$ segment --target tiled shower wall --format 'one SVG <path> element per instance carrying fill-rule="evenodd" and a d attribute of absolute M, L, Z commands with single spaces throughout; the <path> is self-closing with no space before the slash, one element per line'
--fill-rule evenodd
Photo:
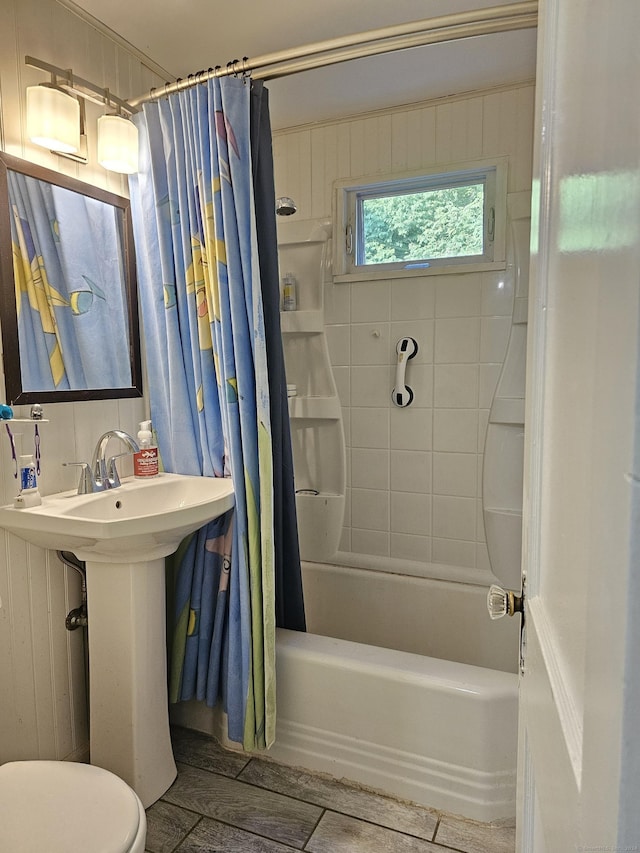
<path fill-rule="evenodd" d="M 83 754 L 88 740 L 82 631 L 67 633 L 64 623 L 67 612 L 80 604 L 79 576 L 64 568 L 54 552 L 42 550 L 0 530 L 0 763 L 14 759 L 57 758 Z M 62 0 L 2 0 L 0 14 L 0 147 L 3 151 L 127 196 L 127 178 L 107 172 L 96 163 L 96 120 L 101 108 L 89 104 L 87 108 L 90 162 L 81 166 L 28 143 L 25 133 L 25 87 L 48 80 L 48 76 L 24 65 L 25 54 L 73 71 L 98 85 L 107 86 L 123 98 L 135 96 L 169 78 L 166 72 L 158 75 L 111 34 L 104 32 Z M 44 415 L 50 422 L 41 426 L 42 472 L 40 487 L 45 494 L 75 487 L 78 471 L 60 466 L 62 461 L 89 460 L 99 434 L 117 426 L 134 433 L 147 408 L 143 399 L 44 404 Z M 0 503 L 9 503 L 16 493 L 8 439 L 0 434 Z M 32 429 L 15 425 L 14 433 L 21 433 L 26 453 L 32 439 Z M 0 396 L 4 403 L 4 377 L 0 373 Z M 16 415 L 28 415 L 28 407 L 17 407 Z"/>
<path fill-rule="evenodd" d="M 473 569 L 489 569 L 481 505 L 483 446 L 490 405 L 506 352 L 513 300 L 513 269 L 495 272 L 429 275 L 415 278 L 324 285 L 325 323 L 335 379 L 343 408 L 347 455 L 347 502 L 340 551 L 406 560 L 414 564 L 437 563 Z M 276 194 L 295 198 L 300 219 L 331 217 L 335 179 L 410 171 L 472 159 L 508 156 L 508 193 L 530 191 L 534 96 L 533 84 L 522 84 L 274 134 Z M 415 394 L 412 406 L 400 410 L 391 403 L 397 341 L 406 334 L 416 339 L 420 350 L 407 369 L 407 381 Z"/>

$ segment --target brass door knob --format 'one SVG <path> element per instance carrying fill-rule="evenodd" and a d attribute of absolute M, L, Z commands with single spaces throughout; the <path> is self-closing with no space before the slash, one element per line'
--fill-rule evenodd
<path fill-rule="evenodd" d="M 506 590 L 497 585 L 493 584 L 489 589 L 487 596 L 487 607 L 491 620 L 497 620 L 507 615 L 512 616 L 517 612 L 523 613 L 523 596 L 511 590 Z"/>

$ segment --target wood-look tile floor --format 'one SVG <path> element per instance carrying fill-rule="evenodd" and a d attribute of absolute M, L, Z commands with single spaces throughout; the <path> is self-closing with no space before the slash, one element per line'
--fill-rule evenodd
<path fill-rule="evenodd" d="M 148 829 L 146 849 L 149 853 L 281 853 L 437 853 L 515 853 L 515 831 L 512 825 L 479 824 L 379 794 L 330 778 L 225 750 L 209 737 L 186 729 L 173 728 L 172 739 L 178 770 L 177 780 L 165 795 L 147 811 Z"/>

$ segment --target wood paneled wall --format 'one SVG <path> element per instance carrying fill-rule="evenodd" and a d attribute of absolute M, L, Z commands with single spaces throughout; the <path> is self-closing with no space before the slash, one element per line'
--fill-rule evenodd
<path fill-rule="evenodd" d="M 69 634 L 63 625 L 67 612 L 81 602 L 78 573 L 66 569 L 55 554 L 32 546 L 0 530 L 0 763 L 15 759 L 68 757 L 85 753 L 88 737 L 82 629 Z M 109 87 L 122 98 L 132 97 L 170 78 L 150 68 L 120 41 L 74 10 L 73 3 L 53 0 L 2 0 L 0 11 L 0 149 L 126 196 L 127 178 L 106 171 L 96 163 L 96 123 L 101 107 L 87 104 L 89 165 L 79 165 L 30 144 L 25 135 L 25 87 L 48 80 L 47 75 L 24 65 L 25 54 L 73 71 L 98 85 Z M 147 408 L 144 399 L 43 405 L 48 424 L 41 425 L 42 473 L 39 486 L 44 494 L 75 487 L 78 469 L 62 468 L 61 461 L 89 460 L 98 436 L 107 429 L 118 427 L 134 433 Z M 8 439 L 3 428 L 0 437 L 0 500 L 4 504 L 12 500 L 16 490 Z M 24 452 L 30 452 L 33 440 L 32 427 L 14 424 L 14 432 L 20 434 Z M 27 407 L 18 407 L 16 415 L 28 415 Z M 1 375 L 0 399 L 4 401 L 4 379 Z"/>

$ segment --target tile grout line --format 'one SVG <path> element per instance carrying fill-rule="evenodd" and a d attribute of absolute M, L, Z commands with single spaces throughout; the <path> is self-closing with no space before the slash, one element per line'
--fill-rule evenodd
<path fill-rule="evenodd" d="M 212 773 L 220 777 L 228 779 L 232 779 L 250 787 L 257 791 L 265 791 L 271 793 L 308 805 L 321 809 L 322 813 L 314 829 L 311 834 L 312 835 L 323 816 L 325 812 L 329 811 L 375 826 L 418 840 L 427 841 L 432 843 L 441 819 L 441 815 L 436 812 L 436 827 L 432 839 L 427 839 L 422 836 L 377 823 L 370 819 L 357 816 L 349 812 L 341 811 L 337 806 L 325 806 L 318 803 L 290 794 L 284 794 L 271 788 L 257 784 L 257 783 L 239 778 L 239 776 L 234 777 L 211 770 L 207 770 L 196 765 L 192 765 L 185 761 L 180 762 L 201 771 Z M 358 791 L 362 789 L 356 788 L 351 788 L 351 786 L 346 786 L 351 790 Z M 244 771 L 253 758 L 242 769 L 240 773 Z M 311 839 L 311 835 L 305 843 L 306 844 Z M 427 807 L 421 807 L 417 804 L 418 808 L 429 808 Z M 182 809 L 187 807 L 180 806 Z M 376 795 L 380 797 L 385 795 Z M 191 811 L 189 808 L 185 810 Z M 199 812 L 192 812 L 199 814 Z M 226 821 L 220 820 L 224 823 Z M 219 820 L 219 818 L 213 818 Z"/>
<path fill-rule="evenodd" d="M 433 836 L 431 839 L 431 842 L 434 843 L 439 829 L 442 818 L 442 817 L 439 813 L 436 821 L 436 825 L 434 829 Z"/>
<path fill-rule="evenodd" d="M 307 846 L 318 828 L 319 825 L 326 813 L 327 809 L 323 807 L 321 814 L 316 823 L 313 829 L 304 843 L 301 849 L 303 851 L 307 850 Z"/>
<path fill-rule="evenodd" d="M 314 827 L 301 848 L 295 849 L 308 850 L 308 845 L 328 811 L 348 818 L 416 840 L 434 844 L 445 853 L 446 850 L 455 853 L 464 853 L 460 848 L 452 847 L 437 840 L 444 813 L 415 804 L 420 809 L 425 809 L 435 816 L 436 824 L 431 839 L 383 824 L 377 823 L 367 818 L 360 817 L 352 813 L 342 811 L 334 805 L 326 806 L 295 795 L 285 794 L 270 787 L 240 778 L 241 774 L 256 760 L 260 763 L 260 759 L 252 755 L 234 775 L 202 767 L 184 760 L 179 763 L 206 773 L 210 773 L 220 778 L 241 782 L 257 792 L 267 792 L 320 809 L 320 814 Z M 233 829 L 240 829 L 258 838 L 282 844 L 288 843 L 230 823 L 219 817 L 210 817 L 187 807 L 180 805 L 184 810 L 198 817 L 198 821 L 177 845 L 183 844 L 204 818 L 216 821 Z M 353 792 L 361 790 L 356 786 L 344 785 Z M 373 791 L 366 791 L 363 793 L 384 797 L 384 794 L 377 794 Z M 172 805 L 176 805 L 162 796 L 161 800 Z M 171 853 L 177 853 L 178 847 L 174 847 Z"/>
<path fill-rule="evenodd" d="M 178 849 L 193 831 L 199 826 L 203 819 L 203 815 L 199 815 L 199 818 L 194 825 L 194 826 L 189 829 L 172 849 L 171 853 L 177 853 Z"/>

